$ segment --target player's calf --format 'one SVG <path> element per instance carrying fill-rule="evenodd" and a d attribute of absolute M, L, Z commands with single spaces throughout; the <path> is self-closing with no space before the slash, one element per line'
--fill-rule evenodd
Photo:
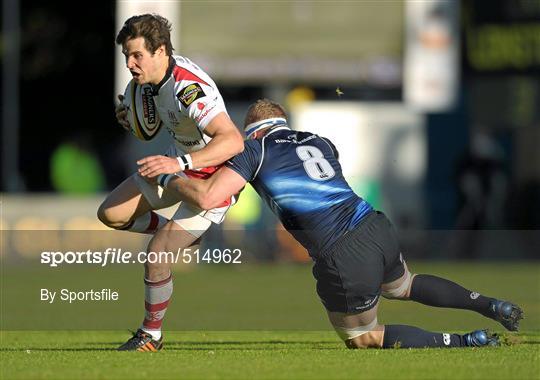
<path fill-rule="evenodd" d="M 509 302 L 485 296 L 477 292 L 469 290 L 453 282 L 446 279 L 430 275 L 422 274 L 414 277 L 411 286 L 410 299 L 430 306 L 462 309 L 475 311 L 487 317 L 495 320 L 499 322 L 507 329 L 511 331 L 517 331 L 519 327 L 519 322 L 523 317 L 523 313 L 520 307 Z"/>
<path fill-rule="evenodd" d="M 442 348 L 495 346 L 499 345 L 499 339 L 497 335 L 491 334 L 486 330 L 477 330 L 467 334 L 462 335 L 453 333 L 443 333 L 426 331 L 413 326 L 401 325 L 385 325 L 382 348 L 424 348 L 437 347 Z"/>
<path fill-rule="evenodd" d="M 463 335 L 452 333 L 443 333 L 426 331 L 413 326 L 399 325 L 376 325 L 372 330 L 366 331 L 359 335 L 351 337 L 345 340 L 346 346 L 351 349 L 364 348 L 382 348 L 386 349 L 391 348 L 444 348 L 498 346 L 500 344 L 498 336 L 490 333 L 486 330 L 477 330 Z"/>

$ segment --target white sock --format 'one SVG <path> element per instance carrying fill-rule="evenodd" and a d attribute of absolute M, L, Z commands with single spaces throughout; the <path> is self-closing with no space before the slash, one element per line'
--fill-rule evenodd
<path fill-rule="evenodd" d="M 161 330 L 152 330 L 148 329 L 143 326 L 141 326 L 140 329 L 149 334 L 153 337 L 154 340 L 158 340 L 160 339 L 162 335 Z"/>

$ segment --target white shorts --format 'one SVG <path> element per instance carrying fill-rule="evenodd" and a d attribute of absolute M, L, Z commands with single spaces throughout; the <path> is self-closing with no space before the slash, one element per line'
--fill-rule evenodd
<path fill-rule="evenodd" d="M 199 237 L 210 227 L 211 223 L 220 224 L 224 219 L 226 213 L 232 204 L 222 207 L 215 208 L 210 210 L 204 210 L 197 207 L 186 202 L 179 202 L 172 191 L 163 188 L 156 184 L 151 184 L 141 177 L 137 172 L 132 175 L 140 191 L 151 206 L 155 210 L 167 208 L 178 203 L 178 207 L 171 219 L 185 230 L 194 236 Z"/>

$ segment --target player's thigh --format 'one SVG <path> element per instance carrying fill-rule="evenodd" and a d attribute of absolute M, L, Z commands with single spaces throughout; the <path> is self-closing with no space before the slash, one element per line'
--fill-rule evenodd
<path fill-rule="evenodd" d="M 203 210 L 186 202 L 182 202 L 177 210 L 171 218 L 171 221 L 195 238 L 189 246 L 194 245 L 198 242 L 204 233 L 209 229 L 212 224 L 212 217 L 209 217 L 209 213 L 207 210 Z"/>
<path fill-rule="evenodd" d="M 150 184 L 136 173 L 128 178 L 112 191 L 102 204 L 98 212 L 99 217 L 103 221 L 122 221 L 127 222 L 136 218 L 151 210 L 156 210 L 166 208 L 178 203 L 178 200 L 171 191 L 165 190 L 157 184 Z"/>
<path fill-rule="evenodd" d="M 204 211 L 185 202 L 181 202 L 174 214 L 169 222 L 156 232 L 150 241 L 148 249 L 155 252 L 160 251 L 177 252 L 179 250 L 194 246 L 200 243 L 201 237 L 209 228 L 212 222 L 204 217 Z"/>
<path fill-rule="evenodd" d="M 328 317 L 330 322 L 340 337 L 344 340 L 350 339 L 372 330 L 377 325 L 377 319 L 378 301 L 374 307 L 366 311 L 358 313 L 348 313 L 327 311 Z"/>
<path fill-rule="evenodd" d="M 317 282 L 317 292 L 323 304 L 328 311 L 352 314 L 369 310 L 376 304 L 380 294 L 380 287 L 383 281 L 384 269 L 383 257 L 371 244 L 363 239 L 366 235 L 362 232 L 350 231 L 352 238 L 344 242 L 340 242 L 339 249 L 333 251 L 316 261 L 313 268 L 313 274 Z"/>
<path fill-rule="evenodd" d="M 398 265 L 402 266 L 403 274 L 398 278 L 394 280 L 383 283 L 381 287 L 383 297 L 390 299 L 400 299 L 405 300 L 409 299 L 411 286 L 415 275 L 410 272 L 405 260 L 401 260 L 401 261 Z"/>
<path fill-rule="evenodd" d="M 384 331 L 384 327 L 378 324 L 377 314 L 378 306 L 378 302 L 371 309 L 358 313 L 349 313 L 333 312 L 327 311 L 330 322 L 338 335 L 345 343 L 348 348 L 356 348 L 381 347 Z"/>
<path fill-rule="evenodd" d="M 373 222 L 373 231 L 370 237 L 375 243 L 382 254 L 384 262 L 384 272 L 383 283 L 390 283 L 400 278 L 406 273 L 406 269 L 400 247 L 398 236 L 393 225 L 387 217 L 381 212 L 377 212 Z"/>
<path fill-rule="evenodd" d="M 148 201 L 146 200 L 133 176 L 131 176 L 125 180 L 110 193 L 99 208 L 98 213 L 99 218 L 103 221 L 118 222 L 127 222 L 151 210 L 152 208 Z"/>
<path fill-rule="evenodd" d="M 398 237 L 394 227 L 384 214 L 379 212 L 377 218 L 377 239 L 380 243 L 384 258 L 384 274 L 383 283 L 381 286 L 382 295 L 386 298 L 395 299 L 407 299 L 410 291 L 410 287 L 413 277 L 408 269 L 400 249 Z"/>

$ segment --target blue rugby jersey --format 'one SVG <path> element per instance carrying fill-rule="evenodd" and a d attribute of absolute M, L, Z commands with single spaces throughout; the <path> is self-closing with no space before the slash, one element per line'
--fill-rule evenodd
<path fill-rule="evenodd" d="M 373 210 L 370 204 L 354 193 L 343 176 L 336 148 L 329 140 L 308 132 L 298 132 L 290 129 L 285 125 L 272 128 L 262 139 L 246 141 L 244 151 L 227 162 L 226 166 L 238 173 L 251 184 L 264 201 L 279 218 L 285 227 L 308 251 L 312 257 L 316 258 L 342 236 L 357 226 L 365 215 Z"/>

